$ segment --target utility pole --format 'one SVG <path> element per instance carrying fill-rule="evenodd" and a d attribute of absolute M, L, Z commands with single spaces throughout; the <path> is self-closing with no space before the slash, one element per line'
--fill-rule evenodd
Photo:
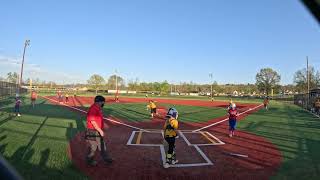
<path fill-rule="evenodd" d="M 22 79 L 23 75 L 24 61 L 25 57 L 26 47 L 30 45 L 30 40 L 26 40 L 25 43 L 24 47 L 22 60 L 21 69 L 20 75 L 19 88 L 21 88 L 23 77 Z"/>
<path fill-rule="evenodd" d="M 31 92 L 32 89 L 32 78 L 30 78 L 29 81 L 29 86 Z"/>
<path fill-rule="evenodd" d="M 209 76 L 211 79 L 211 101 L 213 98 L 213 84 L 212 80 L 213 78 L 213 74 L 211 73 L 210 72 Z"/>
<path fill-rule="evenodd" d="M 306 57 L 307 63 L 307 93 L 309 93 L 310 89 L 310 74 L 309 69 L 308 56 Z"/>
<path fill-rule="evenodd" d="M 116 91 L 118 91 L 118 83 L 117 74 L 117 70 L 115 70 L 116 82 Z"/>
<path fill-rule="evenodd" d="M 307 110 L 309 108 L 310 96 L 309 91 L 310 93 L 310 76 L 309 67 L 308 56 L 306 57 L 307 65 L 307 97 L 308 95 L 307 100 Z"/>

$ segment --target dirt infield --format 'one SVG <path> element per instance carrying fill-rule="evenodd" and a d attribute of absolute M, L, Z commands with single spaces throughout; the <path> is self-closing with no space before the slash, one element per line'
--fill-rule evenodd
<path fill-rule="evenodd" d="M 245 132 L 237 131 L 236 137 L 228 138 L 228 131 L 227 122 L 222 122 L 202 130 L 194 132 L 189 130 L 198 130 L 200 128 L 225 119 L 225 117 L 217 118 L 205 123 L 181 123 L 179 135 L 176 145 L 176 151 L 180 166 L 165 169 L 163 166 L 163 150 L 162 135 L 160 130 L 163 124 L 163 119 L 158 119 L 148 122 L 130 123 L 123 119 L 108 118 L 115 121 L 105 121 L 106 127 L 106 140 L 108 148 L 114 160 L 114 164 L 106 166 L 101 163 L 96 167 L 92 168 L 87 167 L 84 160 L 87 149 L 82 133 L 77 134 L 70 142 L 68 150 L 71 159 L 76 167 L 93 179 L 201 179 L 267 179 L 276 172 L 280 165 L 282 158 L 280 152 L 274 145 L 264 138 Z M 202 106 L 207 106 L 212 107 L 226 105 L 226 102 L 217 102 L 189 100 L 173 100 L 157 99 L 158 102 L 172 104 Z M 68 106 L 78 106 L 74 110 L 92 101 L 92 98 L 78 98 L 76 99 L 71 98 Z M 246 104 L 241 108 L 241 112 L 247 112 L 238 118 L 242 119 L 249 114 L 260 109 L 256 104 Z M 145 98 L 128 98 L 121 101 L 123 103 L 147 102 Z M 123 122 L 143 129 L 143 131 L 121 125 L 115 122 Z M 53 97 L 49 97 L 54 103 L 56 103 Z M 147 130 L 149 129 L 159 129 L 157 130 Z"/>

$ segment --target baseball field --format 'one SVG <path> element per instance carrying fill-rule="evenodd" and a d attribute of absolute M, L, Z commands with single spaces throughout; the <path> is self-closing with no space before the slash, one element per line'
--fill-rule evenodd
<path fill-rule="evenodd" d="M 268 112 L 264 109 L 261 103 L 254 102 L 236 102 L 240 113 L 236 136 L 229 138 L 228 133 L 228 125 L 226 119 L 226 112 L 227 100 L 215 101 L 156 98 L 159 115 L 152 120 L 146 106 L 148 99 L 144 98 L 123 98 L 117 103 L 111 99 L 107 99 L 107 104 L 104 108 L 107 148 L 114 160 L 113 164 L 107 166 L 101 163 L 96 167 L 88 167 L 85 163 L 86 145 L 84 140 L 85 120 L 86 112 L 94 97 L 71 97 L 68 103 L 58 103 L 56 96 L 43 96 L 37 100 L 36 108 L 31 108 L 29 96 L 24 96 L 21 110 L 22 116 L 17 117 L 12 114 L 13 98 L 9 98 L 1 101 L 0 120 L 0 152 L 17 170 L 26 179 L 178 179 L 182 178 L 187 179 L 317 179 L 320 174 L 320 155 L 318 151 L 320 147 L 320 119 L 292 104 L 272 101 Z M 169 107 L 175 107 L 179 112 L 179 137 L 176 143 L 176 149 L 178 164 L 172 165 L 168 169 L 164 169 L 164 150 L 162 136 L 163 117 Z"/>

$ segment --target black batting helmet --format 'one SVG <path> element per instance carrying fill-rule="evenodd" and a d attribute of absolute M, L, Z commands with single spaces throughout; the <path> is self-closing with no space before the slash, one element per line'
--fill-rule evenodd
<path fill-rule="evenodd" d="M 94 102 L 105 102 L 105 98 L 103 96 L 99 95 L 95 97 Z"/>

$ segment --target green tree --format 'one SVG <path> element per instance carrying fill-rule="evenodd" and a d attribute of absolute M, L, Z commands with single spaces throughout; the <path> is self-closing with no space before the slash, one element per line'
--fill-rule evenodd
<path fill-rule="evenodd" d="M 108 78 L 108 82 L 107 82 L 109 90 L 110 89 L 114 89 L 115 91 L 116 87 L 116 82 L 117 80 L 118 88 L 118 89 L 123 88 L 125 85 L 124 79 L 122 77 L 114 75 L 113 75 Z"/>
<path fill-rule="evenodd" d="M 308 83 L 307 82 L 307 69 L 305 68 L 302 69 L 297 71 L 294 76 L 294 82 L 296 86 L 296 89 L 300 92 L 307 92 Z M 316 72 L 313 66 L 309 67 L 309 77 L 310 83 L 309 81 L 310 87 L 310 89 L 316 88 L 316 87 L 320 86 L 320 72 L 318 71 Z"/>
<path fill-rule="evenodd" d="M 12 83 L 17 83 L 19 77 L 18 73 L 15 72 L 11 73 L 13 72 L 9 72 L 8 74 L 7 72 L 7 80 Z"/>
<path fill-rule="evenodd" d="M 105 85 L 105 81 L 103 77 L 99 75 L 95 74 L 91 76 L 89 80 L 87 80 L 87 82 L 92 88 L 96 90 L 96 95 L 100 86 L 101 87 L 104 83 Z"/>
<path fill-rule="evenodd" d="M 152 83 L 152 91 L 156 91 L 160 93 L 161 91 L 161 83 L 157 82 L 153 82 L 155 83 Z"/>
<path fill-rule="evenodd" d="M 130 90 L 134 90 L 135 91 L 139 90 L 140 86 L 138 78 L 134 79 L 136 80 L 129 80 L 128 85 L 128 89 Z"/>
<path fill-rule="evenodd" d="M 271 91 L 271 89 L 276 88 L 279 83 L 281 79 L 281 77 L 277 72 L 270 68 L 262 68 L 258 74 L 257 72 L 256 79 L 256 84 L 260 92 L 265 92 L 268 96 Z"/>
<path fill-rule="evenodd" d="M 141 91 L 152 91 L 151 85 L 149 83 L 143 82 L 141 84 L 140 82 L 139 89 Z"/>
<path fill-rule="evenodd" d="M 160 94 L 164 94 L 168 92 L 169 92 L 170 86 L 168 82 L 166 81 L 165 81 L 161 83 L 160 86 Z"/>

